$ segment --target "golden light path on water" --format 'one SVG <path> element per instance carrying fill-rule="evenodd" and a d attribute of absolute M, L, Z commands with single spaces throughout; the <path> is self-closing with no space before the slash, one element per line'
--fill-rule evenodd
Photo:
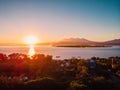
<path fill-rule="evenodd" d="M 39 42 L 39 40 L 36 36 L 32 35 L 28 35 L 30 36 L 25 37 L 24 42 L 29 45 L 29 50 L 28 54 L 30 58 L 35 54 L 35 52 L 34 45 Z"/>
<path fill-rule="evenodd" d="M 29 55 L 31 58 L 35 53 L 34 45 L 30 45 L 29 48 L 28 56 Z"/>

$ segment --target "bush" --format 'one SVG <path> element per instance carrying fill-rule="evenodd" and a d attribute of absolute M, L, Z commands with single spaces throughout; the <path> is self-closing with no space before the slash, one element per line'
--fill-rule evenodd
<path fill-rule="evenodd" d="M 3 90 L 24 90 L 24 83 L 18 80 L 18 78 L 9 80 L 8 77 L 2 76 L 0 76 L 0 89 Z"/>
<path fill-rule="evenodd" d="M 70 84 L 69 90 L 87 90 L 87 86 L 84 84 L 77 81 L 72 81 Z"/>
<path fill-rule="evenodd" d="M 49 78 L 39 78 L 41 79 L 32 80 L 25 83 L 26 89 L 27 90 L 65 90 L 65 84 L 63 83 L 59 83 L 54 80 L 55 79 Z"/>

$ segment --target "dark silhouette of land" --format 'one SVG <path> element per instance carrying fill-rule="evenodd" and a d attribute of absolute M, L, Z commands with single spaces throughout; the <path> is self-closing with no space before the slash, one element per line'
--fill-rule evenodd
<path fill-rule="evenodd" d="M 53 46 L 62 47 L 109 47 L 115 45 L 120 45 L 120 39 L 116 39 L 108 41 L 102 42 L 92 41 L 82 38 L 67 38 L 69 39 L 64 39 L 58 42 L 54 43 L 53 42 Z"/>
<path fill-rule="evenodd" d="M 75 58 L 60 60 L 53 60 L 51 55 L 37 54 L 31 57 L 24 54 L 18 53 L 14 53 L 7 56 L 6 54 L 0 53 L 0 89 L 3 90 L 120 90 L 120 57 L 111 57 L 107 58 L 93 57 L 89 59 L 79 59 Z"/>

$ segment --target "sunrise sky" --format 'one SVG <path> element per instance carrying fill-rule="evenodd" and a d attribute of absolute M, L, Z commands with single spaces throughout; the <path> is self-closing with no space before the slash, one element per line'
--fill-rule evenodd
<path fill-rule="evenodd" d="M 79 38 L 85 38 L 90 40 L 99 41 L 103 41 L 120 38 L 120 0 L 0 0 L 0 43 L 23 43 L 25 37 L 29 35 L 34 35 L 39 38 L 42 42 L 49 42 L 58 41 L 64 38 L 68 38 L 72 37 Z"/>

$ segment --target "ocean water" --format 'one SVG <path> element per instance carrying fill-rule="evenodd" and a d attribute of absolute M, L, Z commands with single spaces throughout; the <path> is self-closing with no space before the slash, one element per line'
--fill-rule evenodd
<path fill-rule="evenodd" d="M 59 47 L 43 46 L 36 46 L 35 48 L 34 46 L 35 52 L 35 53 L 39 54 L 52 55 L 53 57 L 53 59 L 68 59 L 73 57 L 80 58 L 85 58 L 85 59 L 93 57 L 93 56 L 105 58 L 113 56 L 120 56 L 120 46 L 106 47 L 93 47 L 85 48 L 65 47 Z M 19 53 L 28 54 L 29 50 L 29 46 L 0 46 L 0 53 L 3 53 L 8 55 L 12 53 Z"/>

